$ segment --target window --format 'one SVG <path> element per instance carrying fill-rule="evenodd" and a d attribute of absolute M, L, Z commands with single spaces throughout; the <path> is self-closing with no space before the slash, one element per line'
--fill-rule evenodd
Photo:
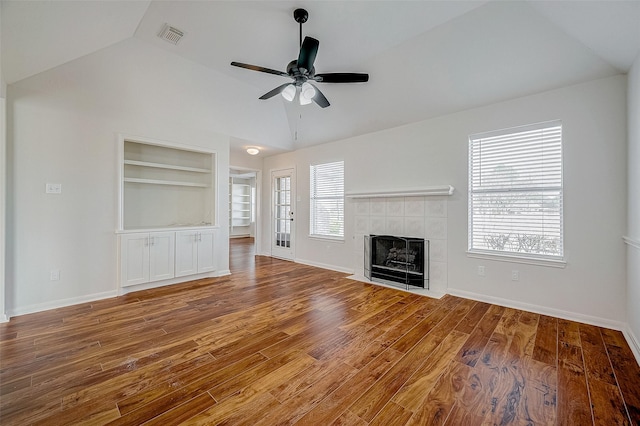
<path fill-rule="evenodd" d="M 562 167 L 562 126 L 560 120 L 471 136 L 469 140 L 469 252 L 503 254 L 522 257 L 535 257 L 561 261 L 563 254 L 563 190 Z"/>
<path fill-rule="evenodd" d="M 310 235 L 316 236 L 343 239 L 344 237 L 344 161 L 329 163 L 310 166 Z"/>

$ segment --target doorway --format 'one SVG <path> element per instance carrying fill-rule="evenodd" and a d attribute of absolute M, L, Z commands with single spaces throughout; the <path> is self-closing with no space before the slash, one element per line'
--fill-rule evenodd
<path fill-rule="evenodd" d="M 273 257 L 277 257 L 287 260 L 294 260 L 295 228 L 293 202 L 295 199 L 295 173 L 294 169 L 285 169 L 283 170 L 272 171 L 271 175 L 272 199 L 271 203 L 272 207 L 271 253 Z"/>
<path fill-rule="evenodd" d="M 246 241 L 251 241 L 253 246 L 259 247 L 260 231 L 259 232 L 261 213 L 260 205 L 261 191 L 261 171 L 252 169 L 230 166 L 229 173 L 229 239 L 246 239 Z"/>

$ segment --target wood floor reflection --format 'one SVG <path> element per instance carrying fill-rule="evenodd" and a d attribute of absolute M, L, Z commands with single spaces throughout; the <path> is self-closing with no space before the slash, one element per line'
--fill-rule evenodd
<path fill-rule="evenodd" d="M 438 300 L 347 279 L 345 274 L 254 255 L 252 239 L 231 240 L 231 276 L 142 291 L 122 297 L 17 317 L 0 326 L 0 424 L 5 425 L 50 424 L 119 424 L 334 425 L 517 424 L 619 425 L 640 423 L 640 369 L 621 332 L 451 296 Z"/>

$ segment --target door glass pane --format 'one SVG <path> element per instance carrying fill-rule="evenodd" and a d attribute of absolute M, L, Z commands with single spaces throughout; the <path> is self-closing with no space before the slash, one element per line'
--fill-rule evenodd
<path fill-rule="evenodd" d="M 275 179 L 274 192 L 275 190 L 274 198 L 275 224 L 274 228 L 275 236 L 275 244 L 280 247 L 289 248 L 290 246 L 290 238 L 291 226 L 290 222 L 291 218 L 291 178 L 288 176 L 284 177 L 276 177 Z"/>

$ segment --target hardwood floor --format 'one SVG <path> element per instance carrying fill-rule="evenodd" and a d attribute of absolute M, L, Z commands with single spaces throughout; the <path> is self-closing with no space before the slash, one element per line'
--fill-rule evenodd
<path fill-rule="evenodd" d="M 2 425 L 138 424 L 311 425 L 479 425 L 483 424 L 638 425 L 640 421 L 640 370 L 621 332 L 450 296 L 437 300 L 346 279 L 344 274 L 264 257 L 253 257 L 248 238 L 231 241 L 231 276 L 143 291 L 117 298 L 18 317 L 0 326 L 0 421 Z"/>

